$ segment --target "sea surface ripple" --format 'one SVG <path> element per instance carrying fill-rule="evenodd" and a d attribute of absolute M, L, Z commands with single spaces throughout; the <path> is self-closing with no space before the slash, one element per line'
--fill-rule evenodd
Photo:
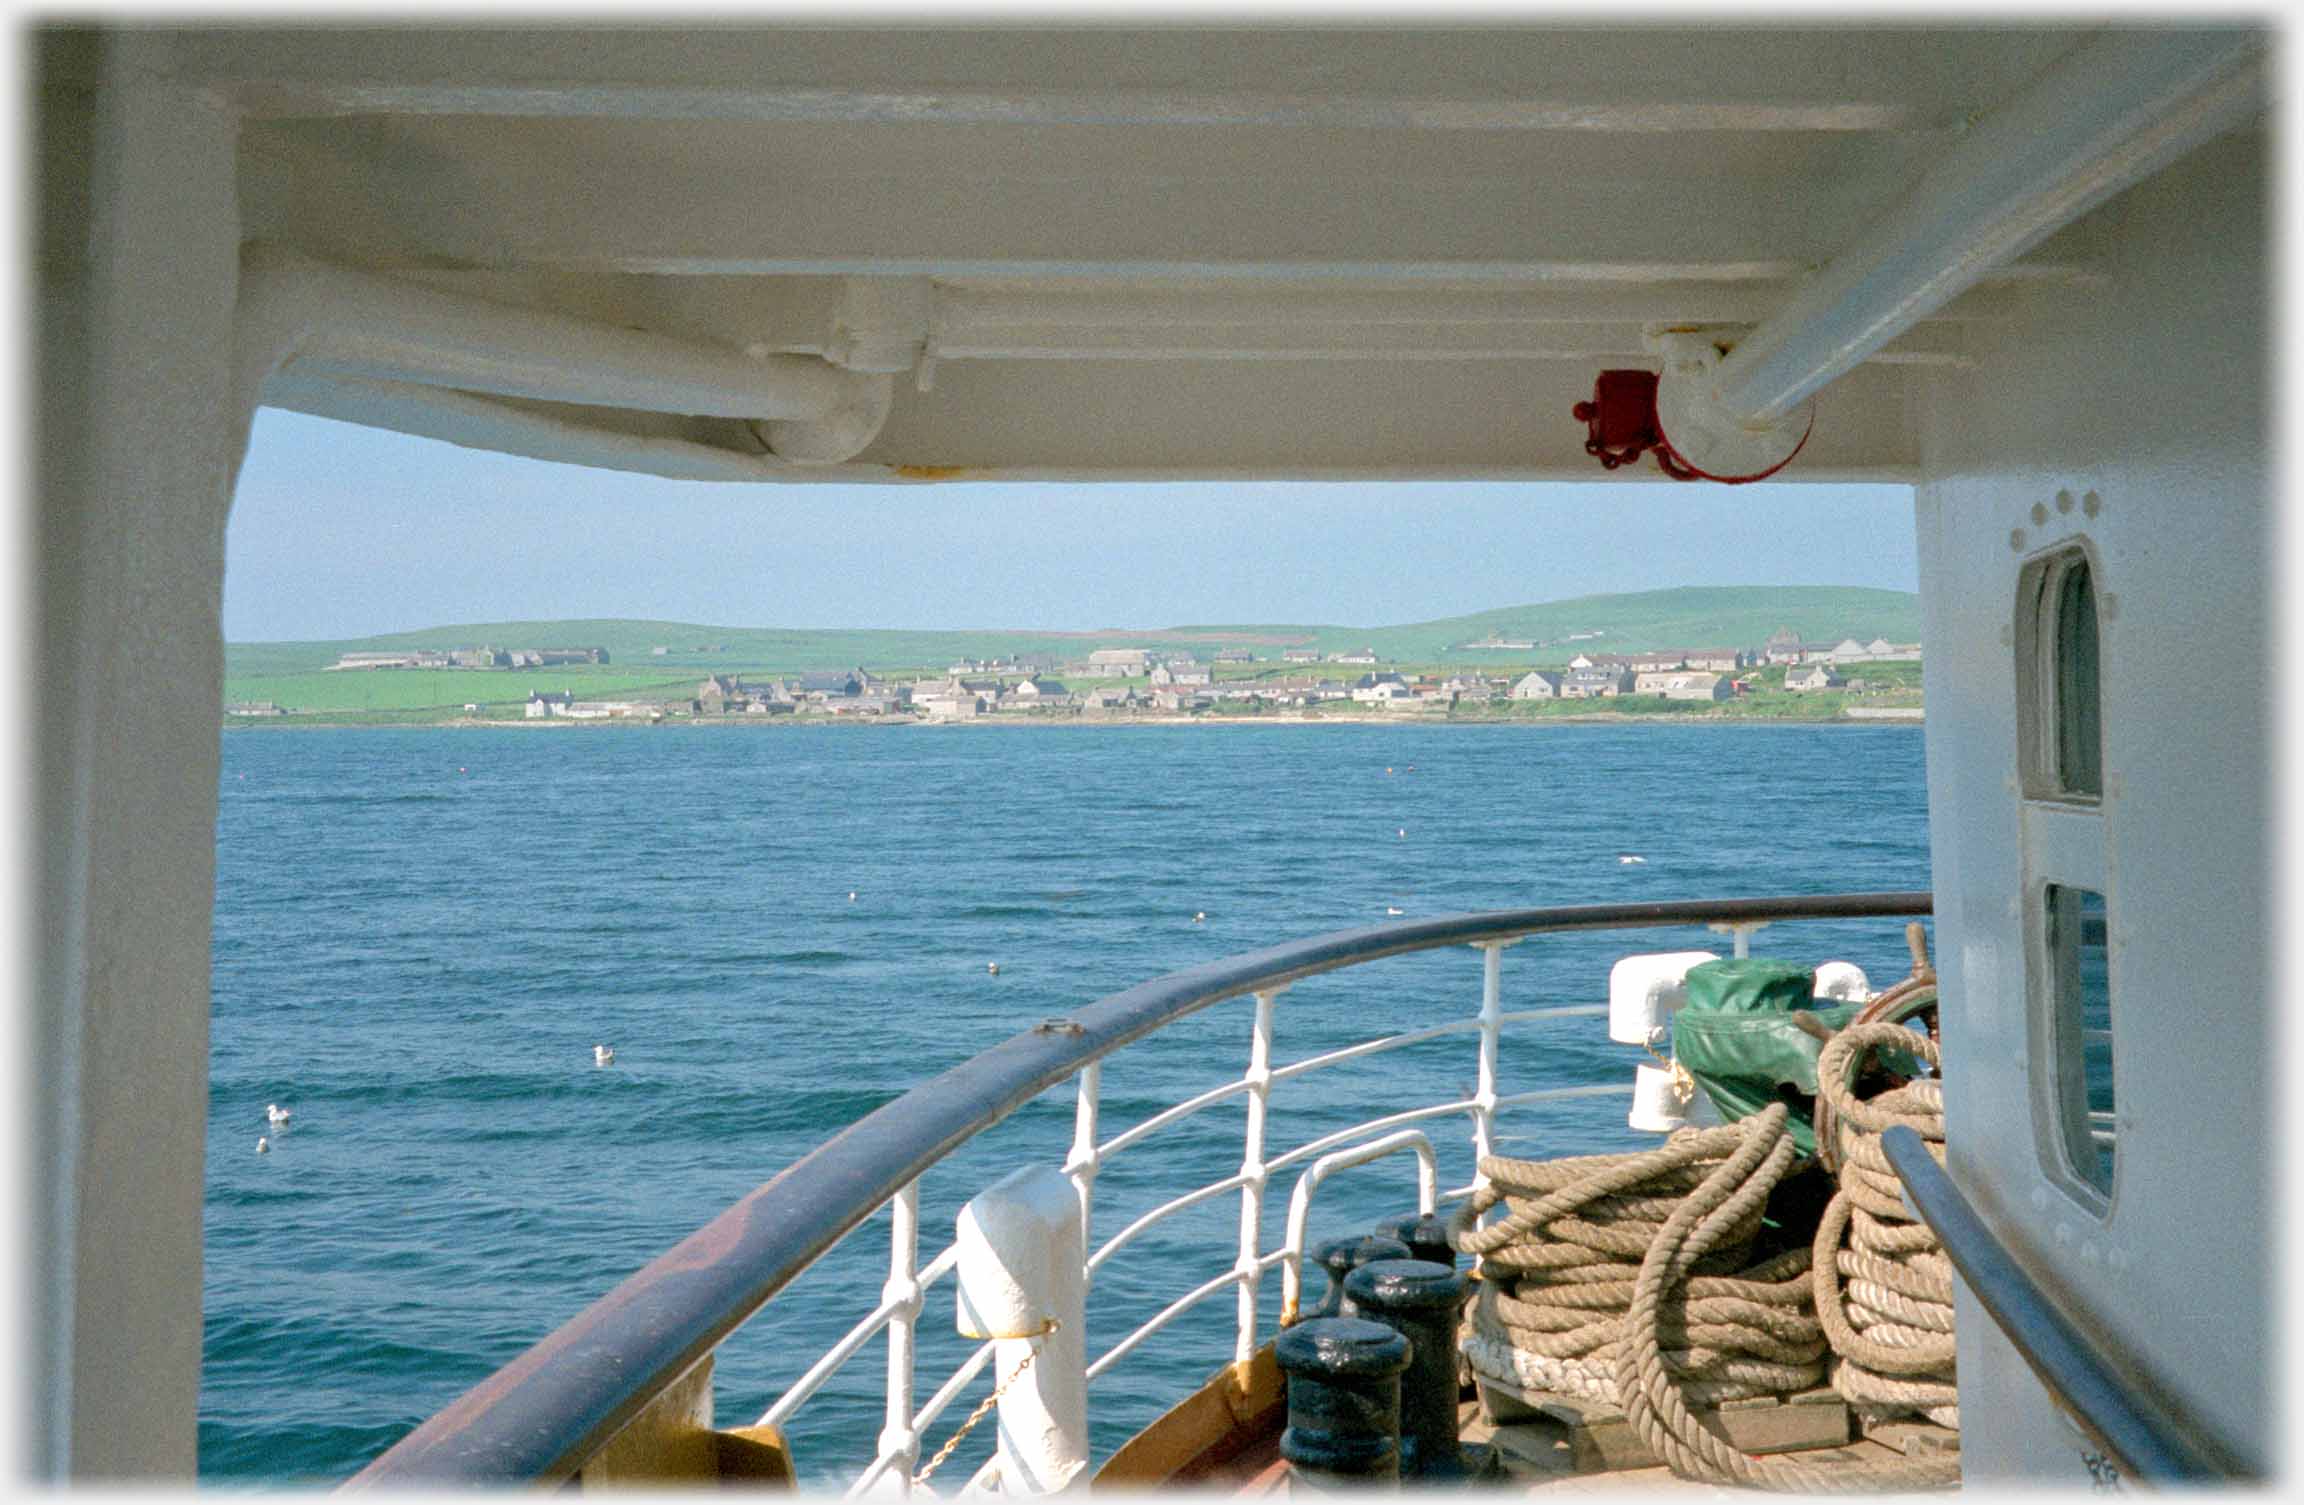
<path fill-rule="evenodd" d="M 911 1086 L 1028 1026 L 1154 976 L 1280 942 L 1403 917 L 1557 904 L 1927 887 L 1923 742 L 1910 727 L 1348 726 L 1284 727 L 399 729 L 225 733 L 219 829 L 200 1470 L 212 1483 L 301 1485 L 339 1480 L 817 1142 Z M 719 1426 L 746 1425 L 877 1299 L 889 1256 L 879 1213 L 724 1346 L 715 1377 Z M 1280 1001 L 1275 1064 L 1477 1011 L 1481 965 L 1471 950 L 1423 954 L 1299 982 Z M 1474 1042 L 1454 1035 L 1275 1087 L 1274 1151 L 1388 1111 L 1470 1094 Z M 1091 1308 L 1091 1354 L 1234 1261 L 1240 1203 L 1226 1194 L 1154 1228 L 1100 1270 Z M 1112 1059 L 1104 1073 L 1103 1136 L 1242 1072 L 1252 1004 L 1243 999 L 1198 1013 Z M 1092 1391 L 1099 1457 L 1230 1357 L 1234 1301 L 1221 1293 L 1157 1335 Z M 1103 1169 L 1093 1205 L 1098 1240 L 1160 1201 L 1238 1170 L 1242 1108 L 1235 1100 L 1183 1121 Z M 1074 1112 L 1069 1086 L 1044 1095 L 923 1179 L 923 1260 L 943 1246 L 965 1198 L 1018 1163 L 1062 1163 Z M 1608 964 L 1625 951 L 1721 947 L 1725 938 L 1694 929 L 1538 939 L 1504 953 L 1505 1008 L 1603 1001 Z M 805 1476 L 826 1483 L 870 1460 L 886 1370 L 875 1342 L 788 1428 Z M 1502 1050 L 1503 1090 L 1629 1079 L 1642 1054 L 1578 1019 L 1512 1028 Z M 1506 1153 L 1540 1156 L 1634 1146 L 1619 1097 L 1550 1103 L 1502 1118 Z M 1858 961 L 1881 987 L 1907 969 L 1899 924 L 1841 922 L 1764 931 L 1755 953 Z M 1346 1171 L 1322 1189 L 1314 1242 L 1414 1206 L 1410 1161 Z M 963 1356 L 947 1284 L 927 1298 L 917 1392 L 923 1400 Z M 1461 1120 L 1429 1123 L 1447 1187 L 1472 1171 Z M 1278 1243 L 1293 1168 L 1267 1194 L 1266 1248 Z M 268 1102 L 295 1113 L 258 1156 Z M 987 1426 L 947 1469 L 965 1480 Z M 928 1431 L 931 1449 L 966 1412 L 960 1404 Z"/>

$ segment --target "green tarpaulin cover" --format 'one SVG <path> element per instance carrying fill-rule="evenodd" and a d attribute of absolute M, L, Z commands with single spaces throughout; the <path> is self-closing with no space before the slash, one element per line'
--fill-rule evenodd
<path fill-rule="evenodd" d="M 1826 1004 L 1813 997 L 1814 969 L 1775 959 L 1721 959 L 1697 965 L 1686 974 L 1687 1003 L 1673 1018 L 1675 1055 L 1704 1089 L 1724 1120 L 1734 1122 L 1780 1100 L 1791 1105 L 1790 1130 L 1802 1155 L 1816 1152 L 1812 1117 L 1821 1042 L 1801 1029 L 1789 1015 L 1802 1009 L 1836 1030 L 1853 1019 L 1861 1004 Z"/>

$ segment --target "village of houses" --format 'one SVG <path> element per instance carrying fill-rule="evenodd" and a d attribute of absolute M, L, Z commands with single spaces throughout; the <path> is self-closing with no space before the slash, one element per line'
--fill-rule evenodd
<path fill-rule="evenodd" d="M 1579 654 L 1562 667 L 1496 675 L 1475 672 L 1413 674 L 1383 669 L 1373 649 L 1330 653 L 1298 647 L 1275 655 L 1281 672 L 1254 668 L 1276 662 L 1242 647 L 1216 651 L 1205 662 L 1189 652 L 1105 647 L 1069 663 L 1029 655 L 951 664 L 942 676 L 894 680 L 857 667 L 762 679 L 713 673 L 686 695 L 581 700 L 572 692 L 534 692 L 523 707 L 529 720 L 649 720 L 779 716 L 892 717 L 939 722 L 1054 715 L 1085 720 L 1190 716 L 1202 712 L 1332 709 L 1349 712 L 1449 712 L 1516 702 L 1601 701 L 1638 697 L 1707 704 L 1729 701 L 1755 688 L 1747 673 L 1769 665 L 1784 665 L 1783 689 L 1793 692 L 1868 689 L 1863 675 L 1845 672 L 1864 663 L 1919 662 L 1920 645 L 1842 639 L 1829 646 L 1804 643 L 1787 628 L 1756 649 L 1669 649 L 1627 654 Z M 551 649 L 512 655 L 525 663 L 606 662 L 604 649 Z M 465 668 L 490 649 L 422 654 Z M 346 655 L 340 669 L 383 667 L 387 655 Z M 1364 670 L 1352 679 L 1326 672 L 1331 666 Z M 405 654 L 394 667 L 431 667 Z M 1070 689 L 1067 681 L 1093 682 L 1096 688 Z"/>

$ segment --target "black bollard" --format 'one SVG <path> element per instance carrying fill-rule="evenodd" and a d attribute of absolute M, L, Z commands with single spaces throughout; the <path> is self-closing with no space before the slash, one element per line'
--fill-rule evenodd
<path fill-rule="evenodd" d="M 1335 1317 L 1306 1320 L 1280 1332 L 1275 1343 L 1276 1360 L 1287 1377 L 1287 1426 L 1280 1440 L 1280 1454 L 1289 1464 L 1294 1485 L 1320 1490 L 1397 1484 L 1401 1471 L 1400 1425 L 1401 1375 L 1411 1364 L 1411 1342 L 1390 1326 L 1357 1318 Z"/>
<path fill-rule="evenodd" d="M 1409 1246 L 1396 1239 L 1378 1236 L 1340 1238 L 1323 1244 L 1315 1252 L 1313 1258 L 1326 1274 L 1329 1285 L 1319 1308 L 1310 1317 L 1332 1317 L 1352 1314 L 1341 1305 L 1346 1276 L 1356 1267 L 1374 1260 L 1410 1257 Z"/>
<path fill-rule="evenodd" d="M 1346 1279 L 1346 1299 L 1359 1316 L 1399 1331 L 1412 1347 L 1412 1361 L 1401 1383 L 1401 1471 L 1408 1480 L 1432 1483 L 1462 1480 L 1479 1471 L 1486 1459 L 1468 1459 L 1459 1441 L 1459 1386 L 1455 1328 L 1468 1286 L 1467 1277 L 1443 1265 L 1420 1260 L 1379 1260 L 1358 1267 Z"/>
<path fill-rule="evenodd" d="M 1408 1214 L 1379 1223 L 1374 1230 L 1375 1237 L 1396 1239 L 1407 1246 L 1409 1258 L 1441 1264 L 1452 1269 L 1457 1265 L 1457 1254 L 1447 1237 L 1448 1220 L 1436 1214 Z"/>

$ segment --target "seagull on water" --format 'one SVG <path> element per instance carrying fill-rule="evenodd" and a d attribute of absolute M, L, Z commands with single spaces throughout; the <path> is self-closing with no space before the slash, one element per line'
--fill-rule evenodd
<path fill-rule="evenodd" d="M 266 1111 L 268 1122 L 276 1128 L 286 1125 L 292 1117 L 291 1111 L 280 1107 L 276 1104 L 268 1104 Z"/>
<path fill-rule="evenodd" d="M 997 962 L 990 962 L 988 965 L 988 974 L 996 976 L 999 971 L 999 966 Z"/>
<path fill-rule="evenodd" d="M 264 1136 L 260 1136 L 256 1145 L 256 1153 L 261 1154 L 269 1153 L 269 1143 L 268 1138 Z"/>
<path fill-rule="evenodd" d="M 1620 854 L 1618 859 L 1620 863 L 1625 865 L 1644 864 L 1645 858 L 1635 854 Z"/>
<path fill-rule="evenodd" d="M 1402 915 L 1404 912 L 1401 908 L 1392 906 L 1387 906 L 1386 911 L 1387 915 L 1396 916 Z"/>
<path fill-rule="evenodd" d="M 1203 923 L 1206 917 L 1204 911 L 1198 911 L 1193 917 L 1193 923 Z"/>
<path fill-rule="evenodd" d="M 594 1055 L 596 1066 L 604 1067 L 612 1063 L 614 1059 L 614 1052 L 612 1048 L 604 1044 L 596 1044 L 594 1051 Z"/>

